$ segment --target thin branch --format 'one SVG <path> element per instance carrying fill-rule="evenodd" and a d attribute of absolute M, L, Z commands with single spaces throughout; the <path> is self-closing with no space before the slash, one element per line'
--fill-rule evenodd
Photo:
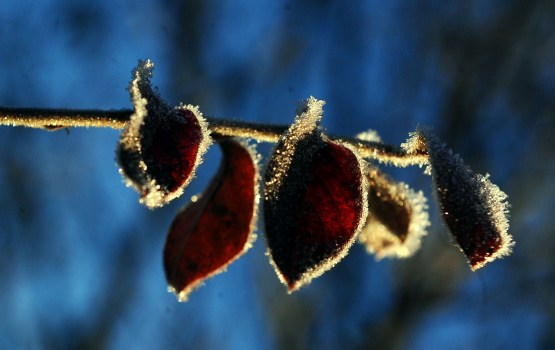
<path fill-rule="evenodd" d="M 19 126 L 49 130 L 55 130 L 73 127 L 103 127 L 123 130 L 133 111 L 129 109 L 115 110 L 91 110 L 20 108 L 12 108 L 0 107 L 0 125 Z M 261 142 L 277 142 L 280 136 L 287 130 L 288 126 L 282 125 L 272 125 L 226 119 L 206 117 L 210 129 L 214 138 L 231 137 L 238 137 L 251 138 Z M 397 147 L 381 143 L 330 135 L 330 139 L 348 144 L 355 148 L 363 158 L 374 159 L 384 163 L 390 163 L 396 166 L 420 165 L 427 164 L 428 156 L 426 152 L 410 154 Z"/>
<path fill-rule="evenodd" d="M 106 127 L 116 129 L 123 129 L 133 111 L 128 109 L 103 111 L 104 110 L 86 110 L 23 108 L 12 108 L 0 107 L 0 125 L 19 126 L 52 130 L 71 127 Z"/>

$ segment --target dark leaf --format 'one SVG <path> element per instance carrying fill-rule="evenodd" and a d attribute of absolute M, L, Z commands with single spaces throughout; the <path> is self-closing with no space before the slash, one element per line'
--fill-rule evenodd
<path fill-rule="evenodd" d="M 117 151 L 117 160 L 128 185 L 132 186 L 139 192 L 141 197 L 140 201 L 150 208 L 158 207 L 163 205 L 182 194 L 184 188 L 193 177 L 194 172 L 211 141 L 207 127 L 202 115 L 196 107 L 190 105 L 173 108 L 166 104 L 152 88 L 150 82 L 153 65 L 150 61 L 140 62 L 138 67 L 133 71 L 134 78 L 130 84 L 129 89 L 135 110 L 121 136 Z"/>
<path fill-rule="evenodd" d="M 223 271 L 227 266 L 245 252 L 251 245 L 255 238 L 253 233 L 256 217 L 258 198 L 258 171 L 253 153 L 239 142 L 229 139 L 220 143 L 223 154 L 222 163 L 218 172 L 207 189 L 199 198 L 182 209 L 173 221 L 166 240 L 164 251 L 164 267 L 167 280 L 172 291 L 177 294 L 180 301 L 185 301 L 189 293 L 208 278 Z"/>
<path fill-rule="evenodd" d="M 488 175 L 484 176 L 474 173 L 463 161 L 458 155 L 454 154 L 429 131 L 425 130 L 418 130 L 407 144 L 420 144 L 424 141 L 429 155 L 430 169 L 435 185 L 438 202 L 442 216 L 458 244 L 470 263 L 473 271 L 496 259 L 509 254 L 514 243 L 511 236 L 508 232 L 508 205 L 506 201 L 507 195 L 490 181 Z"/>
<path fill-rule="evenodd" d="M 332 267 L 343 258 L 354 241 L 366 217 L 364 179 L 362 175 L 360 160 L 352 150 L 344 145 L 332 142 L 323 135 L 319 128 L 322 111 L 323 102 L 310 98 L 301 114 L 297 117 L 294 123 L 280 139 L 267 165 L 265 176 L 264 220 L 266 237 L 272 262 L 280 279 L 288 286 L 289 293 L 296 290 Z"/>
<path fill-rule="evenodd" d="M 426 234 L 426 229 L 430 224 L 428 218 L 426 199 L 421 191 L 416 192 L 403 183 L 395 183 L 387 176 L 381 172 L 374 166 L 368 165 L 366 173 L 368 190 L 368 203 L 369 211 L 366 223 L 359 236 L 359 241 L 364 244 L 369 252 L 375 254 L 378 259 L 385 257 L 396 257 L 403 258 L 411 256 L 420 246 L 421 237 Z"/>

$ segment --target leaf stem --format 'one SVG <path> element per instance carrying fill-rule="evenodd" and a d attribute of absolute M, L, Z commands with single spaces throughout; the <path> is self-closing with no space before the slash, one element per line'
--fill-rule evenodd
<path fill-rule="evenodd" d="M 103 127 L 117 129 L 123 129 L 133 112 L 132 109 L 108 110 L 64 109 L 16 108 L 0 107 L 0 125 L 19 126 L 43 129 L 52 131 L 72 127 Z M 427 152 L 408 153 L 401 148 L 381 143 L 330 135 L 330 139 L 350 145 L 357 150 L 361 157 L 402 167 L 410 165 L 422 165 L 427 163 L 428 157 Z M 287 130 L 288 126 L 263 124 L 244 121 L 206 117 L 213 137 L 216 139 L 228 137 L 237 137 L 250 138 L 260 142 L 278 142 L 280 135 Z"/>

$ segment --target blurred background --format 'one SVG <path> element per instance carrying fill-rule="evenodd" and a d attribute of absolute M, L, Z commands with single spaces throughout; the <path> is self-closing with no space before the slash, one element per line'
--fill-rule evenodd
<path fill-rule="evenodd" d="M 549 0 L 523 1 L 275 1 L 59 1 L 5 0 L 0 3 L 0 106 L 118 109 L 131 107 L 126 88 L 138 59 L 151 58 L 156 64 L 153 81 L 166 101 L 198 104 L 205 115 L 284 124 L 292 122 L 297 102 L 311 95 L 327 101 L 323 124 L 331 134 L 354 135 L 369 128 L 377 130 L 385 142 L 398 145 L 419 125 L 428 125 L 477 172 L 486 174 L 510 196 L 512 233 L 517 243 L 513 254 L 473 274 L 438 217 L 429 179 L 420 169 L 383 169 L 416 189 L 422 189 L 429 199 L 432 225 L 420 251 L 410 259 L 376 261 L 358 243 L 338 266 L 296 293 L 288 296 L 267 260 L 262 232 L 253 248 L 224 273 L 213 278 L 181 304 L 167 290 L 161 262 L 165 234 L 177 210 L 193 195 L 201 192 L 217 169 L 220 155 L 214 146 L 185 195 L 168 206 L 152 212 L 139 204 L 136 192 L 124 186 L 115 163 L 115 147 L 120 131 L 105 129 L 75 129 L 53 132 L 0 126 L 0 349 L 422 349 L 555 349 L 555 2 Z M 271 145 L 259 144 L 259 150 L 265 157 Z"/>

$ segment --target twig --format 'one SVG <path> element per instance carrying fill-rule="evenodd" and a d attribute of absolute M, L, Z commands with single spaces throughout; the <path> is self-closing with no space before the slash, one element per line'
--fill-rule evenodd
<path fill-rule="evenodd" d="M 117 129 L 123 129 L 134 110 L 129 109 L 115 110 L 87 110 L 65 109 L 17 108 L 0 107 L 0 125 L 17 126 L 44 129 L 49 131 L 73 127 L 101 127 Z M 216 139 L 224 137 L 238 137 L 251 138 L 261 142 L 277 142 L 281 134 L 285 132 L 288 127 L 284 125 L 272 125 L 250 122 L 216 118 L 207 117 L 212 136 Z M 348 138 L 331 135 L 330 139 L 348 144 L 355 148 L 363 158 L 374 159 L 384 163 L 391 163 L 397 166 L 422 165 L 427 162 L 428 155 L 424 152 L 410 154 L 398 147 L 377 142 L 365 141 L 354 138 Z"/>

